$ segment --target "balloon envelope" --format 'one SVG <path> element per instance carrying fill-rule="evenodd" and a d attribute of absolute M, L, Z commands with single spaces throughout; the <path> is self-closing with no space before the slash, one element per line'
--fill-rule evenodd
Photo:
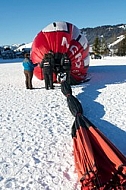
<path fill-rule="evenodd" d="M 66 52 L 71 60 L 72 65 L 71 68 L 71 75 L 74 80 L 80 82 L 84 81 L 89 65 L 89 44 L 83 32 L 74 25 L 70 23 L 66 22 L 53 22 L 47 26 L 38 33 L 34 39 L 32 44 L 31 57 L 33 63 L 40 63 L 42 60 L 45 54 L 49 52 L 51 49 L 55 54 L 55 59 L 58 64 L 60 64 L 60 61 L 62 54 Z M 36 67 L 34 71 L 34 73 L 38 79 L 42 80 L 43 78 L 43 74 L 41 68 L 37 67 Z M 54 74 L 54 81 L 56 81 L 56 77 Z"/>

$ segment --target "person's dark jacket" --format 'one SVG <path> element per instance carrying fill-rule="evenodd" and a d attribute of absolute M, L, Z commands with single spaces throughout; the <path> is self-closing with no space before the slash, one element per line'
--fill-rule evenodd
<path fill-rule="evenodd" d="M 49 73 L 53 72 L 54 63 L 54 59 L 52 55 L 48 54 L 46 54 L 44 58 L 40 64 L 40 68 L 43 68 L 44 73 L 51 74 Z"/>
<path fill-rule="evenodd" d="M 67 56 L 63 55 L 63 57 L 61 59 L 61 67 L 62 67 L 64 71 L 69 71 L 71 67 L 71 61 Z"/>

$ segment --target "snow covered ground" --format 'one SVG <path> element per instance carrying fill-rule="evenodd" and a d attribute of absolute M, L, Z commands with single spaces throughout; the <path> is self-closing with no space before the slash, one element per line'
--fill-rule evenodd
<path fill-rule="evenodd" d="M 47 91 L 44 88 L 44 81 L 40 81 L 35 76 L 33 79 L 33 85 L 35 89 L 31 90 L 25 90 L 23 69 L 21 60 L 1 60 L 0 61 L 0 190 L 10 189 L 11 190 L 80 190 L 80 187 L 75 170 L 73 156 L 73 151 L 71 133 L 71 129 L 74 119 L 67 106 L 66 97 L 61 92 L 59 85 L 56 85 L 55 89 Z M 126 57 L 105 57 L 104 59 L 98 60 L 90 60 L 90 66 L 88 71 L 92 77 L 90 81 L 76 86 L 72 86 L 73 95 L 77 97 L 82 104 L 85 116 L 99 128 L 116 146 L 125 156 L 126 154 Z"/>

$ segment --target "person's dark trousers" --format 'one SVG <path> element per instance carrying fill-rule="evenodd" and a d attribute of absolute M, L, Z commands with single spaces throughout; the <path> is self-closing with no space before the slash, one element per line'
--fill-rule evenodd
<path fill-rule="evenodd" d="M 33 88 L 32 85 L 33 72 L 32 71 L 28 71 L 24 70 L 25 78 L 25 84 L 27 89 L 32 89 Z"/>
<path fill-rule="evenodd" d="M 46 73 L 44 73 L 45 85 L 45 87 L 48 91 L 49 87 L 49 75 Z"/>
<path fill-rule="evenodd" d="M 53 74 L 49 74 L 49 83 L 50 89 L 51 89 L 55 88 L 53 86 Z"/>

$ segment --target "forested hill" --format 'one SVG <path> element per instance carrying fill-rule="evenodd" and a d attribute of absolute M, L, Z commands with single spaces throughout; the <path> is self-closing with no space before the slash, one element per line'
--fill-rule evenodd
<path fill-rule="evenodd" d="M 119 24 L 117 25 L 108 25 L 100 26 L 92 28 L 82 28 L 81 30 L 85 33 L 87 38 L 90 45 L 93 44 L 94 41 L 96 37 L 104 37 L 104 38 L 107 43 L 111 43 L 115 41 L 117 38 L 118 37 L 121 35 L 122 35 L 126 34 L 126 24 Z"/>

